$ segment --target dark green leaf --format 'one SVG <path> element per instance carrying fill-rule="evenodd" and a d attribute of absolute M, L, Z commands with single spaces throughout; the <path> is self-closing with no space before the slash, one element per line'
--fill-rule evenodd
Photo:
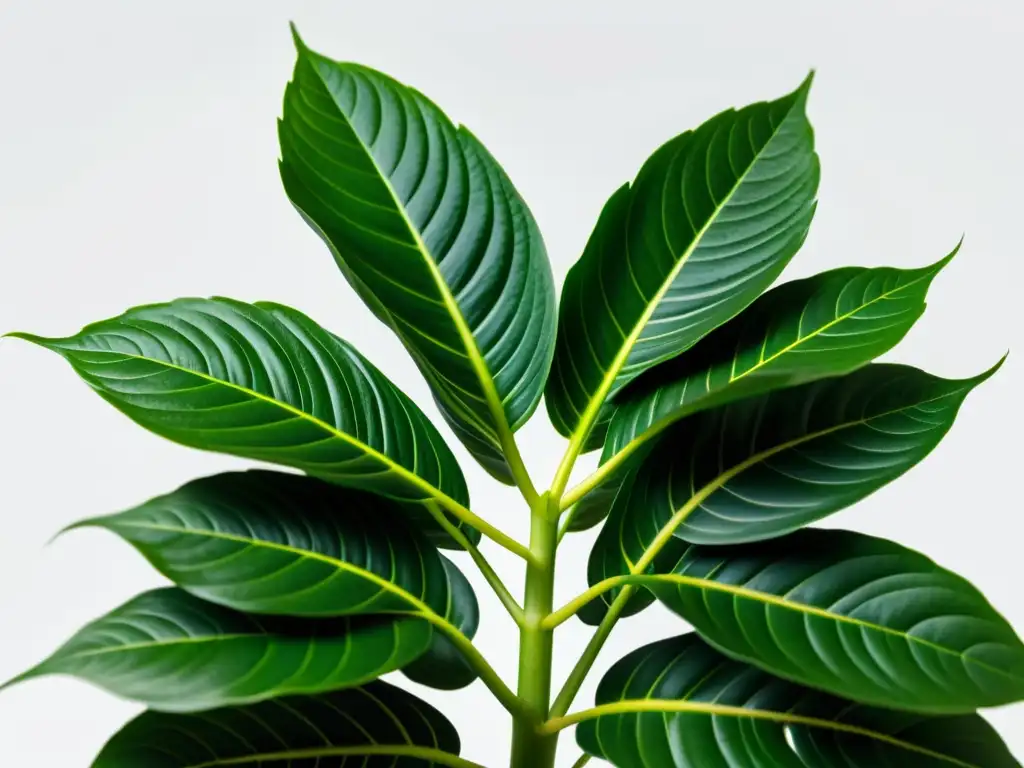
<path fill-rule="evenodd" d="M 553 351 L 556 314 L 553 281 L 542 239 L 531 213 L 497 162 L 468 130 L 456 126 L 422 94 L 364 66 L 332 61 L 310 50 L 296 37 L 299 58 L 287 93 L 279 132 L 282 155 L 281 173 L 288 196 L 330 248 L 346 277 L 383 322 L 393 329 L 411 353 L 432 388 L 443 414 L 480 463 L 500 480 L 513 482 L 502 448 L 513 432 L 526 422 L 540 401 Z"/>
<path fill-rule="evenodd" d="M 830 378 L 739 401 L 687 417 L 661 434 L 642 464 L 627 476 L 591 555 L 589 577 L 592 584 L 606 578 L 650 570 L 650 546 L 665 532 L 690 543 L 721 545 L 763 540 L 787 534 L 860 500 L 910 469 L 929 453 L 947 432 L 967 394 L 999 367 L 969 380 L 948 380 L 902 365 L 871 364 L 843 377 Z M 589 621 L 599 618 L 599 611 L 616 595 L 613 591 L 582 616 Z M 675 559 L 678 555 L 658 553 L 658 557 Z M 647 598 L 636 596 L 637 605 Z"/>
<path fill-rule="evenodd" d="M 591 491 L 576 503 L 569 514 L 568 531 L 573 532 L 585 531 L 599 524 L 606 519 L 612 507 L 617 492 L 621 484 L 622 478 L 615 476 L 609 478 Z"/>
<path fill-rule="evenodd" d="M 317 696 L 298 696 L 192 715 L 148 712 L 133 720 L 105 746 L 92 768 L 214 768 L 221 766 L 313 766 L 331 768 L 353 765 L 371 768 L 450 766 L 457 768 L 475 768 L 473 763 L 459 759 L 460 741 L 453 725 L 432 706 L 401 690 L 379 681 L 365 686 Z"/>
<path fill-rule="evenodd" d="M 733 657 L 761 666 L 771 673 L 854 700 L 889 707 L 936 713 L 962 713 L 1024 700 L 1024 646 L 1011 627 L 972 585 L 920 554 L 884 540 L 845 531 L 807 529 L 773 541 L 729 547 L 690 545 L 666 575 L 645 583 L 662 602 L 689 622 L 708 642 Z"/>
<path fill-rule="evenodd" d="M 145 428 L 184 445 L 291 466 L 338 484 L 360 488 L 410 502 L 447 496 L 460 504 L 468 503 L 466 484 L 458 464 L 441 437 L 418 407 L 349 345 L 295 310 L 269 303 L 248 304 L 224 299 L 186 299 L 133 309 L 119 317 L 88 326 L 74 337 L 52 339 L 17 334 L 58 353 L 105 399 Z M 437 535 L 446 534 L 421 508 L 416 518 Z"/>
<path fill-rule="evenodd" d="M 927 291 L 933 278 L 955 255 L 956 251 L 930 267 L 908 270 L 889 268 L 841 268 L 782 285 L 766 293 L 735 318 L 714 331 L 687 353 L 656 367 L 632 383 L 617 399 L 601 462 L 616 460 L 621 454 L 628 454 L 673 422 L 693 412 L 777 388 L 852 371 L 888 351 L 901 340 L 924 311 Z"/>
<path fill-rule="evenodd" d="M 322 620 L 303 620 L 251 616 L 207 603 L 181 590 L 171 588 L 145 593 L 82 629 L 52 656 L 17 680 L 22 681 L 49 674 L 73 675 L 156 710 L 186 712 L 254 702 L 285 695 L 318 693 L 361 685 L 411 663 L 429 649 L 432 636 L 431 624 L 419 619 L 397 616 L 350 617 Z"/>
<path fill-rule="evenodd" d="M 644 371 L 683 352 L 755 299 L 778 275 L 803 242 L 813 214 L 819 171 L 812 130 L 804 113 L 810 78 L 794 93 L 778 101 L 723 112 L 694 131 L 684 133 L 662 146 L 644 165 L 633 184 L 621 187 L 606 205 L 580 260 L 569 272 L 562 294 L 554 362 L 545 401 L 557 431 L 569 437 L 599 413 L 603 402 Z M 587 447 L 598 447 L 601 428 L 595 430 Z"/>
<path fill-rule="evenodd" d="M 79 524 L 106 528 L 133 544 L 161 573 L 192 594 L 216 604 L 251 613 L 307 617 L 328 617 L 374 614 L 401 614 L 425 618 L 444 633 L 473 635 L 479 619 L 476 598 L 462 574 L 379 497 L 351 490 L 344 491 L 313 479 L 277 473 L 256 471 L 218 475 L 189 483 L 178 490 L 121 513 Z M 452 660 L 447 637 L 437 635 L 428 656 L 434 674 L 467 683 L 463 659 Z"/>
<path fill-rule="evenodd" d="M 602 716 L 584 721 L 576 731 L 582 749 L 621 768 L 923 768 L 1020 768 L 996 732 L 979 715 L 931 716 L 878 709 L 836 698 L 772 677 L 754 667 L 725 658 L 694 635 L 684 635 L 639 648 L 615 664 L 598 686 L 597 703 L 608 706 L 589 713 Z"/>

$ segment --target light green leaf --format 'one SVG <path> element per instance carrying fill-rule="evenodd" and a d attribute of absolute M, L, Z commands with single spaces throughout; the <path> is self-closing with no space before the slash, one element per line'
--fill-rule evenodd
<path fill-rule="evenodd" d="M 592 585 L 605 578 L 644 573 L 673 555 L 662 551 L 674 538 L 697 544 L 722 545 L 763 540 L 785 535 L 852 504 L 884 486 L 926 457 L 950 428 L 966 395 L 999 367 L 967 380 L 946 380 L 903 365 L 871 364 L 847 375 L 813 382 L 739 401 L 687 417 L 661 434 L 645 459 L 625 480 L 591 554 L 589 578 Z M 610 593 L 581 618 L 597 621 L 616 593 Z"/>
<path fill-rule="evenodd" d="M 546 392 L 547 409 L 558 432 L 577 440 L 607 415 L 604 402 L 642 372 L 685 351 L 756 298 L 778 275 L 803 242 L 813 214 L 819 171 L 812 130 L 804 113 L 810 78 L 796 91 L 780 100 L 723 112 L 694 131 L 684 133 L 662 146 L 644 165 L 633 184 L 621 187 L 606 205 L 579 261 L 570 271 L 563 288 L 554 361 Z M 587 448 L 600 446 L 601 427 L 593 430 Z"/>
<path fill-rule="evenodd" d="M 934 277 L 955 255 L 959 247 L 932 266 L 909 270 L 890 268 L 842 268 L 784 284 L 764 294 L 732 320 L 715 330 L 688 352 L 658 366 L 637 379 L 617 398 L 602 455 L 602 465 L 618 465 L 656 434 L 686 415 L 731 401 L 794 384 L 847 373 L 867 363 L 897 345 L 925 310 L 926 293 Z"/>
<path fill-rule="evenodd" d="M 48 659 L 16 680 L 23 681 L 46 675 L 72 675 L 126 698 L 139 701 L 158 711 L 186 712 L 254 702 L 285 695 L 318 693 L 361 685 L 413 662 L 431 646 L 432 626 L 424 620 L 397 616 L 374 616 L 321 620 L 303 620 L 251 616 L 207 603 L 176 588 L 147 592 L 85 627 Z"/>
<path fill-rule="evenodd" d="M 459 465 L 440 435 L 417 406 L 352 347 L 295 310 L 269 303 L 248 304 L 220 298 L 188 299 L 133 309 L 118 317 L 91 325 L 72 337 L 52 338 L 15 334 L 61 354 L 98 394 L 145 428 L 183 445 L 290 466 L 330 481 L 411 502 L 441 498 L 462 506 L 468 503 L 467 487 Z M 448 535 L 424 509 L 411 505 L 406 507 L 435 539 L 443 542 Z"/>
<path fill-rule="evenodd" d="M 691 634 L 660 641 L 634 651 L 612 666 L 598 687 L 596 708 L 554 722 L 554 728 L 581 722 L 576 735 L 582 749 L 621 768 L 887 768 L 1020 768 L 993 728 L 977 714 L 938 717 L 879 709 L 837 698 L 775 678 L 753 667 L 724 657 Z"/>
<path fill-rule="evenodd" d="M 730 656 L 759 666 L 776 675 L 867 704 L 932 713 L 964 713 L 1024 700 L 1024 645 L 1006 621 L 971 584 L 920 554 L 888 541 L 846 531 L 807 529 L 773 541 L 730 547 L 689 546 L 664 576 L 648 577 L 643 582 L 662 602 L 685 619 L 707 641 Z"/>
<path fill-rule="evenodd" d="M 255 471 L 220 475 L 195 481 L 173 492 L 116 515 L 86 521 L 78 525 L 100 527 L 116 533 L 137 548 L 162 574 L 190 593 L 216 604 L 251 613 L 303 617 L 331 617 L 376 614 L 402 614 L 425 619 L 441 632 L 419 664 L 406 669 L 420 683 L 433 679 L 414 671 L 426 665 L 435 677 L 451 678 L 453 685 L 465 685 L 473 680 L 462 658 L 451 658 L 450 640 L 473 636 L 479 620 L 476 598 L 462 574 L 382 499 L 299 476 Z"/>
<path fill-rule="evenodd" d="M 553 281 L 544 245 L 533 216 L 497 162 L 468 130 L 456 126 L 425 96 L 372 69 L 353 64 L 335 62 L 310 50 L 296 37 L 299 58 L 285 97 L 284 116 L 279 125 L 282 180 L 293 203 L 330 248 L 343 273 L 381 320 L 391 327 L 411 353 L 429 383 L 444 416 L 470 451 L 496 478 L 511 484 L 518 460 L 510 435 L 527 421 L 541 398 L 553 351 L 556 313 Z"/>
<path fill-rule="evenodd" d="M 452 768 L 482 768 L 458 757 L 461 747 L 455 727 L 435 708 L 406 692 L 378 681 L 362 687 L 316 696 L 297 696 L 191 715 L 148 712 L 132 721 L 104 747 L 91 768 L 216 768 L 220 766 L 358 766 L 369 768 L 448 766 Z"/>

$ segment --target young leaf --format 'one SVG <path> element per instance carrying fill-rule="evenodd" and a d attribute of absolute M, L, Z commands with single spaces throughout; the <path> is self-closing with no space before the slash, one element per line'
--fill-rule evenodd
<path fill-rule="evenodd" d="M 83 628 L 46 661 L 18 678 L 18 682 L 50 674 L 71 675 L 97 685 L 117 695 L 147 704 L 152 710 L 188 712 L 249 703 L 291 694 L 313 694 L 361 685 L 413 662 L 431 647 L 432 625 L 420 619 L 398 616 L 371 616 L 321 620 L 302 620 L 252 616 L 210 604 L 178 589 L 170 588 L 145 593 Z"/>
<path fill-rule="evenodd" d="M 693 412 L 796 383 L 847 373 L 873 360 L 899 343 L 924 311 L 927 291 L 934 277 L 955 255 L 959 246 L 951 254 L 932 266 L 909 270 L 890 268 L 842 268 L 783 284 L 761 296 L 738 316 L 714 331 L 688 352 L 653 369 L 636 380 L 617 398 L 601 461 L 618 463 L 670 424 Z"/>
<path fill-rule="evenodd" d="M 557 430 L 568 438 L 598 422 L 603 402 L 644 371 L 684 351 L 755 299 L 779 274 L 804 240 L 814 209 L 819 171 L 812 130 L 804 113 L 810 78 L 797 91 L 779 100 L 721 113 L 694 131 L 682 134 L 661 147 L 644 165 L 633 184 L 621 187 L 608 201 L 578 263 L 570 270 L 563 288 L 554 361 L 546 392 L 547 409 Z M 601 429 L 595 430 L 587 447 L 597 447 Z"/>
<path fill-rule="evenodd" d="M 642 582 L 666 605 L 692 625 L 704 639 L 731 656 L 759 666 L 773 674 L 844 697 L 880 706 L 936 713 L 962 713 L 1024 700 L 1024 645 L 1006 621 L 971 584 L 918 553 L 888 541 L 846 531 L 807 529 L 776 540 L 732 547 L 688 546 L 673 566 Z"/>
<path fill-rule="evenodd" d="M 661 434 L 643 463 L 632 471 L 615 498 L 613 509 L 592 550 L 589 580 L 592 585 L 606 578 L 648 572 L 652 552 L 675 538 L 698 544 L 723 545 L 763 540 L 787 534 L 852 504 L 874 492 L 921 461 L 947 433 L 965 396 L 999 367 L 967 380 L 946 380 L 903 365 L 871 364 L 847 375 L 806 384 L 739 401 L 687 417 Z M 598 621 L 615 593 L 608 593 L 581 618 Z"/>
<path fill-rule="evenodd" d="M 460 505 L 468 504 L 468 494 L 461 468 L 438 432 L 418 407 L 352 347 L 295 310 L 271 303 L 248 304 L 222 299 L 188 299 L 133 309 L 118 317 L 91 325 L 72 337 L 52 338 L 15 334 L 61 354 L 98 394 L 145 428 L 184 445 L 294 467 L 337 484 L 364 489 L 401 500 L 449 499 Z"/>
<path fill-rule="evenodd" d="M 447 766 L 454 768 L 481 768 L 458 757 L 462 746 L 454 726 L 435 708 L 406 692 L 380 681 L 365 686 L 317 696 L 297 696 L 191 715 L 148 712 L 132 721 L 104 747 L 91 768 L 217 768 L 221 766 L 319 765 L 323 767 L 353 764 L 373 768 L 401 765 L 416 768 Z"/>
<path fill-rule="evenodd" d="M 464 444 L 495 477 L 510 484 L 520 462 L 510 435 L 530 418 L 540 400 L 553 352 L 556 311 L 553 281 L 542 238 L 529 210 L 497 162 L 468 130 L 456 126 L 422 94 L 364 66 L 332 61 L 310 50 L 296 35 L 298 59 L 279 125 L 282 179 L 293 204 L 329 246 L 344 275 L 381 320 L 390 326 L 409 350 L 433 390 L 440 409 Z"/>
<path fill-rule="evenodd" d="M 330 617 L 375 614 L 403 614 L 425 619 L 441 632 L 417 668 L 428 665 L 434 675 L 468 685 L 465 661 L 452 655 L 449 639 L 473 635 L 478 623 L 478 603 L 464 576 L 377 497 L 350 490 L 341 499 L 336 488 L 298 476 L 255 471 L 219 475 L 197 481 L 124 512 L 79 523 L 111 530 L 133 545 L 165 576 L 190 593 L 219 605 L 252 613 L 304 617 Z"/>
<path fill-rule="evenodd" d="M 1020 768 L 1018 763 L 989 724 L 977 714 L 940 717 L 878 709 L 836 698 L 770 676 L 753 667 L 726 658 L 692 634 L 664 640 L 636 650 L 615 664 L 600 682 L 595 709 L 554 722 L 557 727 L 580 721 L 576 739 L 587 753 L 608 760 L 620 768 L 725 768 L 755 766 L 796 768 Z"/>

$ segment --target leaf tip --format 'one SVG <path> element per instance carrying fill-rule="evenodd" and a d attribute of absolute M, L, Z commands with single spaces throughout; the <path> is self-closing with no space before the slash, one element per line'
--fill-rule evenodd
<path fill-rule="evenodd" d="M 973 385 L 976 386 L 984 382 L 996 374 L 1004 364 L 1009 355 L 1009 350 L 1007 350 L 1001 358 L 991 367 L 971 380 Z"/>
<path fill-rule="evenodd" d="M 296 24 L 294 21 L 290 21 L 289 26 L 293 41 L 297 50 L 301 53 L 308 50 L 308 48 L 303 40 Z"/>
<path fill-rule="evenodd" d="M 816 74 L 816 70 L 812 68 L 798 87 L 792 94 L 796 104 L 801 106 L 805 105 Z"/>

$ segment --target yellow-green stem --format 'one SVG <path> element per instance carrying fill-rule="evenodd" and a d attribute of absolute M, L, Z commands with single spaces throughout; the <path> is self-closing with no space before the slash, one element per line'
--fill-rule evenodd
<path fill-rule="evenodd" d="M 530 549 L 532 557 L 527 566 L 524 602 L 524 615 L 520 633 L 519 681 L 518 696 L 529 713 L 528 717 L 516 717 L 514 723 L 511 768 L 553 768 L 558 734 L 543 734 L 539 727 L 548 719 L 551 688 L 553 632 L 543 626 L 544 620 L 552 611 L 555 570 L 554 562 L 557 539 L 557 519 L 552 519 L 552 508 L 558 504 L 546 493 L 540 497 L 531 510 L 531 526 Z"/>

